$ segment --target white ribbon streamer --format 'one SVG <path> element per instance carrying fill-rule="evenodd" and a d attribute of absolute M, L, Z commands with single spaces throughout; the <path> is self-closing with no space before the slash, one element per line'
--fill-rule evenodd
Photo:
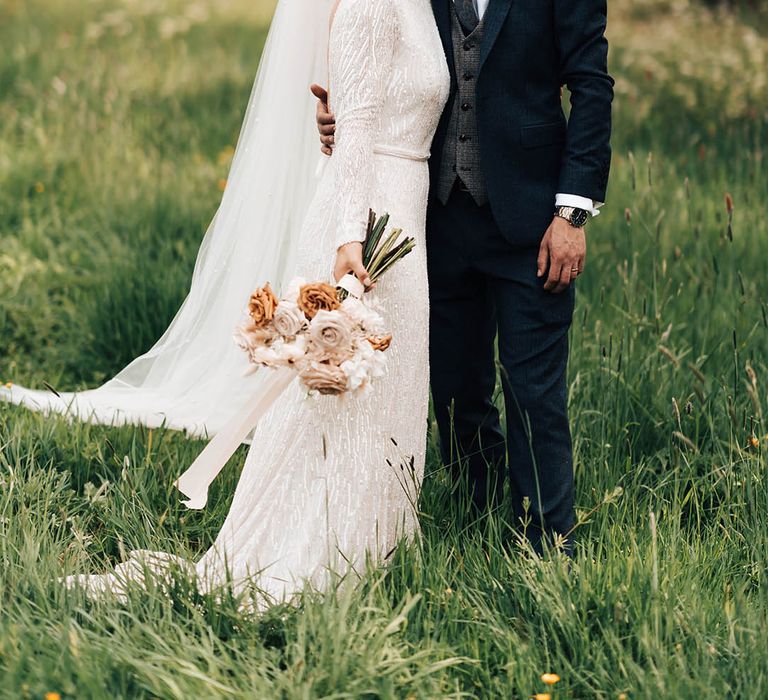
<path fill-rule="evenodd" d="M 174 484 L 188 499 L 181 502 L 189 509 L 202 509 L 206 506 L 209 486 L 225 466 L 231 457 L 264 415 L 295 378 L 296 374 L 291 368 L 281 368 L 277 370 L 261 370 L 271 372 L 273 376 L 260 388 L 252 405 L 247 404 L 244 408 L 245 413 L 237 415 L 222 428 L 209 443 L 194 462 L 179 478 Z"/>

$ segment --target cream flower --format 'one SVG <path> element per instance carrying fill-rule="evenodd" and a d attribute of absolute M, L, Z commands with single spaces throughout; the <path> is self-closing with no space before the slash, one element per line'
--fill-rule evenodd
<path fill-rule="evenodd" d="M 366 394 L 370 389 L 371 380 L 382 377 L 385 373 L 387 360 L 383 354 L 375 351 L 368 343 L 362 343 L 353 357 L 340 364 L 348 378 L 348 391 L 361 391 Z"/>
<path fill-rule="evenodd" d="M 364 334 L 369 335 L 379 335 L 384 333 L 384 322 L 380 315 L 366 303 L 352 297 L 348 297 L 342 304 L 341 308 L 344 312 L 355 324 L 359 326 Z"/>
<path fill-rule="evenodd" d="M 250 360 L 253 364 L 266 366 L 267 367 L 277 367 L 283 365 L 284 363 L 280 355 L 275 348 L 267 346 L 260 346 L 249 351 L 248 355 Z"/>
<path fill-rule="evenodd" d="M 279 340 L 272 346 L 275 352 L 282 362 L 293 365 L 304 358 L 306 353 L 306 338 L 303 336 L 298 336 L 291 341 Z"/>
<path fill-rule="evenodd" d="M 369 381 L 369 374 L 365 362 L 360 358 L 355 357 L 342 363 L 341 368 L 347 377 L 349 391 L 357 391 L 361 389 L 365 390 Z"/>

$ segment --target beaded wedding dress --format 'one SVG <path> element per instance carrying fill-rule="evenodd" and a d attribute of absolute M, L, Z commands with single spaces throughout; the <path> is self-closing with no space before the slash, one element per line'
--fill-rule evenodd
<path fill-rule="evenodd" d="M 193 570 L 200 588 L 209 591 L 230 581 L 238 591 L 252 584 L 260 590 L 258 606 L 288 598 L 308 581 L 321 589 L 331 571 L 341 574 L 364 568 L 367 558 L 383 563 L 401 538 L 411 538 L 417 530 L 416 505 L 424 467 L 428 402 L 428 297 L 425 243 L 425 223 L 429 183 L 427 162 L 433 136 L 449 92 L 449 74 L 429 0 L 341 0 L 332 23 L 328 53 L 331 108 L 338 122 L 333 158 L 326 159 L 323 175 L 301 230 L 296 274 L 308 280 L 328 280 L 339 244 L 364 239 L 369 209 L 391 215 L 391 222 L 418 241 L 415 250 L 386 274 L 370 297 L 377 301 L 394 338 L 385 375 L 366 396 L 312 397 L 295 381 L 258 424 L 228 516 L 214 544 L 195 565 L 166 554 L 138 551 L 109 574 L 71 576 L 66 583 L 97 593 L 107 590 L 122 596 L 128 583 L 176 565 Z M 286 3 L 319 0 L 282 0 Z"/>

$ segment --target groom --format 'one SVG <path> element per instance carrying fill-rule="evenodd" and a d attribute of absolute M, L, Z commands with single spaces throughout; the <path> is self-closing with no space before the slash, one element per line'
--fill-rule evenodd
<path fill-rule="evenodd" d="M 430 163 L 431 189 L 427 223 L 427 244 L 431 313 L 431 385 L 444 462 L 452 468 L 456 482 L 468 485 L 475 509 L 481 513 L 499 506 L 505 477 L 509 480 L 516 523 L 539 554 L 560 535 L 567 553 L 572 554 L 571 530 L 575 522 L 572 448 L 567 409 L 568 334 L 573 314 L 576 278 L 583 272 L 586 255 L 585 225 L 605 199 L 611 156 L 610 142 L 613 81 L 607 71 L 606 0 L 433 0 L 434 12 L 451 73 L 452 94 L 435 136 Z M 318 121 L 326 153 L 333 142 L 334 124 L 321 90 L 312 88 L 320 99 Z M 493 398 L 497 373 L 496 339 L 505 406 L 506 439 Z M 571 96 L 570 118 L 566 121 L 561 105 L 561 85 L 567 85 Z"/>

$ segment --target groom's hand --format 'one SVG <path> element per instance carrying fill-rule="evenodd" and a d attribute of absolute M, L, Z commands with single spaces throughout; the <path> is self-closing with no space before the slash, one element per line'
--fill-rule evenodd
<path fill-rule="evenodd" d="M 537 276 L 541 279 L 546 273 L 547 279 L 543 287 L 548 291 L 555 293 L 563 293 L 583 270 L 586 257 L 586 240 L 584 228 L 576 228 L 564 219 L 556 216 L 544 236 L 539 250 Z"/>
<path fill-rule="evenodd" d="M 316 112 L 316 118 L 318 129 L 320 133 L 322 146 L 321 150 L 326 155 L 332 155 L 336 125 L 334 115 L 330 112 L 328 104 L 328 95 L 327 90 L 318 85 L 314 84 L 310 88 L 312 93 L 318 100 Z"/>

